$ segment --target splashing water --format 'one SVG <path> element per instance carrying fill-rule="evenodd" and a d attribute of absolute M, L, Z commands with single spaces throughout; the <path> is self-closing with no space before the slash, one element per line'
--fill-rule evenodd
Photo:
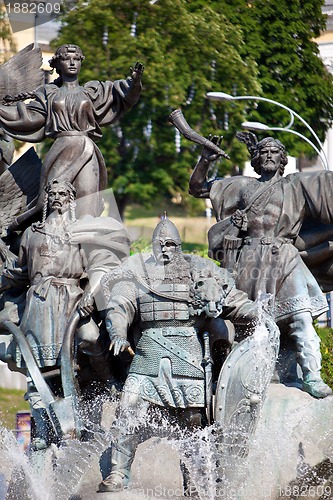
<path fill-rule="evenodd" d="M 216 495 L 216 491 L 218 487 L 218 471 L 217 464 L 219 457 L 216 447 L 215 437 L 216 425 L 211 426 L 189 432 L 180 439 L 172 440 L 171 444 L 177 450 L 180 457 L 189 472 L 190 480 L 186 490 L 191 497 L 196 493 L 201 498 L 215 499 Z"/>
<path fill-rule="evenodd" d="M 274 323 L 270 321 L 265 312 L 271 299 L 270 295 L 260 294 L 257 301 L 257 305 L 259 312 L 259 321 L 252 335 L 242 341 L 226 360 L 219 379 L 217 391 L 222 392 L 215 395 L 216 408 L 214 425 L 198 431 L 178 443 L 174 443 L 187 467 L 191 472 L 192 478 L 200 497 L 213 499 L 226 495 L 225 498 L 242 498 L 242 486 L 248 473 L 249 465 L 247 459 L 249 449 L 266 395 L 269 383 L 272 377 L 279 347 L 279 333 Z M 222 404 L 221 413 L 217 412 Z M 233 376 L 229 375 L 232 370 Z"/>
<path fill-rule="evenodd" d="M 4 467 L 9 464 L 15 464 L 15 468 L 12 475 L 12 482 L 16 483 L 17 487 L 21 490 L 22 494 L 21 498 L 32 498 L 36 500 L 51 499 L 47 482 L 43 476 L 43 474 L 39 474 L 32 468 L 27 455 L 23 453 L 14 436 L 11 432 L 1 427 L 0 428 L 0 461 Z M 23 492 L 25 492 L 25 497 L 23 496 Z"/>
<path fill-rule="evenodd" d="M 150 418 L 140 423 L 140 427 L 145 433 L 166 439 L 179 454 L 183 470 L 188 476 L 187 490 L 189 494 L 196 493 L 203 499 L 209 498 L 211 500 L 218 497 L 222 486 L 230 492 L 232 487 L 242 479 L 246 473 L 244 456 L 239 466 L 239 450 L 246 449 L 254 427 L 242 429 L 239 425 L 239 419 L 227 421 L 222 428 L 219 422 L 206 428 L 189 431 L 175 424 L 171 428 L 169 419 L 159 414 L 158 409 L 154 412 L 150 412 Z M 80 442 L 76 440 L 70 440 L 58 448 L 54 446 L 45 451 L 35 452 L 32 463 L 21 451 L 11 433 L 2 430 L 0 437 L 0 458 L 2 463 L 14 463 L 16 474 L 21 474 L 21 481 L 14 480 L 19 487 L 19 494 L 16 498 L 23 500 L 22 491 L 26 491 L 26 500 L 64 500 L 77 491 L 81 479 L 91 465 L 94 456 L 100 457 L 110 443 L 111 435 L 95 433 L 94 439 L 88 442 Z M 255 377 L 246 373 L 241 378 L 243 386 L 253 394 L 264 398 L 264 390 L 271 373 L 271 350 L 267 348 L 267 330 L 263 321 L 260 321 L 252 337 L 245 341 L 255 345 L 255 355 L 251 354 L 247 364 L 255 367 Z M 101 406 L 97 399 L 96 405 Z M 113 428 L 111 434 L 115 437 Z"/>
<path fill-rule="evenodd" d="M 260 298 L 262 305 L 260 319 L 253 335 L 239 344 L 239 352 L 244 351 L 245 359 L 245 371 L 237 372 L 236 383 L 242 386 L 243 392 L 239 398 L 239 405 L 232 409 L 231 414 L 225 413 L 225 417 L 214 424 L 203 429 L 189 430 L 173 424 L 171 429 L 169 418 L 165 416 L 165 412 L 159 415 L 157 409 L 144 415 L 137 423 L 139 431 L 147 436 L 151 435 L 166 439 L 177 452 L 183 465 L 181 467 L 187 478 L 187 491 L 190 495 L 195 493 L 199 498 L 212 500 L 223 496 L 223 491 L 227 493 L 226 498 L 241 498 L 236 492 L 240 490 L 248 469 L 246 458 L 251 440 L 274 368 L 278 346 L 278 331 L 270 325 L 272 329 L 266 328 L 267 318 L 263 311 L 263 307 L 270 297 L 265 296 Z M 238 360 L 231 357 L 225 361 L 225 372 L 229 371 L 228 363 L 233 364 L 237 367 Z M 241 419 L 245 416 L 245 422 Z"/>
<path fill-rule="evenodd" d="M 176 424 L 171 426 L 169 418 L 157 410 L 148 414 L 140 426 L 145 434 L 159 437 L 177 451 L 185 472 L 188 471 L 190 479 L 187 485 L 189 494 L 197 493 L 201 500 L 222 498 L 242 500 L 277 499 L 281 477 L 290 468 L 290 480 L 298 474 L 297 465 L 299 458 L 293 447 L 292 439 L 301 441 L 300 424 L 308 427 L 309 442 L 312 446 L 322 444 L 326 457 L 333 458 L 333 421 L 329 431 L 322 432 L 321 423 L 332 419 L 332 405 L 328 399 L 319 402 L 293 388 L 284 388 L 292 397 L 296 393 L 309 401 L 309 406 L 300 412 L 297 406 L 291 413 L 290 406 L 274 397 L 269 401 L 272 408 L 266 409 L 258 425 L 256 420 L 247 420 L 248 425 L 243 426 L 239 418 L 253 414 L 258 417 L 263 405 L 267 388 L 274 366 L 278 343 L 275 333 L 267 330 L 264 312 L 252 336 L 244 340 L 245 367 L 238 375 L 238 385 L 242 386 L 247 403 L 233 408 L 219 421 L 207 428 L 191 430 L 181 428 Z M 68 441 L 64 446 L 51 448 L 47 459 L 37 474 L 27 456 L 23 454 L 11 432 L 0 429 L 0 464 L 14 463 L 17 477 L 21 474 L 19 495 L 9 497 L 13 500 L 64 500 L 76 492 L 79 483 L 95 457 L 100 457 L 114 434 L 96 434 L 90 442 Z M 304 443 L 303 465 L 309 463 L 307 443 Z M 284 423 L 282 409 L 285 405 L 288 424 Z M 320 417 L 315 420 L 309 408 L 317 413 Z M 265 304 L 268 297 L 260 297 L 261 303 Z M 285 462 L 283 471 L 279 469 L 281 461 Z M 229 362 L 234 363 L 231 358 L 226 360 L 226 371 Z M 267 490 L 263 490 L 263 481 Z"/>
<path fill-rule="evenodd" d="M 92 440 L 85 442 L 75 439 L 67 440 L 58 447 L 53 444 L 47 449 L 31 452 L 30 455 L 23 453 L 12 432 L 0 427 L 0 461 L 3 470 L 1 479 L 5 479 L 7 484 L 7 496 L 0 497 L 0 500 L 7 498 L 11 500 L 66 500 L 77 491 L 81 480 L 93 463 L 94 458 L 100 458 L 101 454 L 110 444 L 111 436 L 102 432 L 94 432 Z M 101 402 L 97 396 L 95 403 L 100 408 Z"/>

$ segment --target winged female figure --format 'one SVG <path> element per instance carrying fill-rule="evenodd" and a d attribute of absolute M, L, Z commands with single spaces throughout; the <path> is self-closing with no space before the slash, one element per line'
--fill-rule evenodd
<path fill-rule="evenodd" d="M 107 187 L 107 174 L 104 160 L 100 151 L 93 140 L 102 136 L 100 127 L 112 124 L 138 102 L 142 86 L 141 79 L 144 68 L 139 62 L 132 68 L 130 77 L 112 82 L 90 81 L 83 86 L 79 84 L 78 78 L 84 56 L 78 45 L 65 44 L 58 48 L 49 62 L 50 66 L 59 74 L 59 78 L 50 84 L 43 84 L 32 94 L 15 87 L 18 94 L 14 98 L 8 95 L 0 106 L 0 126 L 6 134 L 18 140 L 37 143 L 51 137 L 54 141 L 44 160 L 42 167 L 38 198 L 34 207 L 17 217 L 10 227 L 15 230 L 41 210 L 43 205 L 44 189 L 48 181 L 56 177 L 61 180 L 70 182 L 76 187 L 78 199 L 87 195 L 86 202 L 79 207 L 78 217 L 88 214 L 98 216 L 101 211 L 101 200 L 98 193 Z M 10 75 L 16 75 L 15 65 L 12 60 L 8 67 Z M 29 52 L 24 54 L 24 59 L 30 57 Z M 26 73 L 35 71 L 31 67 Z M 33 98 L 25 103 L 26 98 Z"/>

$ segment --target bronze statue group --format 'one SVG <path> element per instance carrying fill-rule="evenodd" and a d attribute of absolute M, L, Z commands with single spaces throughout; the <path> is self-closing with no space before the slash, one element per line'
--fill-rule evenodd
<path fill-rule="evenodd" d="M 84 419 L 79 391 L 96 381 L 113 394 L 121 388 L 114 426 L 117 438 L 112 444 L 111 472 L 99 485 L 99 492 L 120 491 L 129 484 L 131 467 L 141 435 L 141 428 L 154 408 L 166 409 L 171 422 L 191 429 L 210 425 L 214 419 L 212 397 L 226 356 L 254 331 L 260 320 L 265 323 L 268 339 L 289 338 L 302 373 L 302 389 L 315 398 L 331 397 L 332 391 L 321 379 L 320 341 L 312 322 L 328 308 L 322 291 L 329 291 L 333 278 L 329 240 L 333 234 L 333 210 L 330 205 L 333 182 L 333 172 L 283 174 L 287 159 L 285 148 L 279 141 L 269 137 L 258 142 L 253 134 L 243 133 L 237 137 L 247 145 L 258 178 L 241 176 L 207 180 L 209 165 L 225 153 L 219 149 L 219 137 L 206 142 L 190 180 L 190 194 L 200 198 L 211 198 L 217 220 L 209 232 L 209 251 L 214 260 L 183 253 L 178 230 L 167 216 L 163 216 L 152 234 L 152 252 L 129 256 L 130 243 L 124 226 L 112 217 L 102 217 L 102 191 L 107 185 L 105 162 L 93 139 L 101 136 L 101 127 L 111 124 L 137 103 L 141 90 L 142 65 L 138 62 L 126 80 L 102 82 L 92 81 L 80 87 L 78 80 L 83 54 L 78 46 L 68 44 L 58 48 L 50 63 L 60 76 L 55 82 L 40 86 L 31 94 L 20 88 L 17 97 L 6 98 L 0 106 L 0 128 L 8 137 L 38 143 L 48 136 L 54 141 L 41 166 L 33 169 L 38 184 L 33 197 L 28 196 L 32 188 L 19 182 L 18 165 L 9 166 L 0 177 L 0 186 L 12 186 L 12 200 L 3 206 L 2 237 L 0 251 L 3 264 L 1 273 L 0 356 L 12 370 L 22 371 L 27 377 L 27 395 L 34 423 L 31 453 L 45 450 L 53 443 L 59 445 L 74 434 L 81 439 L 90 425 Z M 269 294 L 269 301 L 262 316 L 257 298 L 260 293 Z M 226 327 L 226 318 L 234 324 L 234 332 Z M 61 407 L 63 401 L 68 403 L 65 412 Z"/>

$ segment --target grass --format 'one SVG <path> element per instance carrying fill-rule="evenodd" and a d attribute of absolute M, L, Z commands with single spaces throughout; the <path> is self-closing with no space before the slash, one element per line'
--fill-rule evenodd
<path fill-rule="evenodd" d="M 333 330 L 329 328 L 316 328 L 317 332 L 321 339 L 322 366 L 322 377 L 325 382 L 333 389 L 333 357 L 332 353 L 333 349 Z"/>
<path fill-rule="evenodd" d="M 208 230 L 215 222 L 215 218 L 209 219 L 205 217 L 193 217 L 179 216 L 170 216 L 171 221 L 176 225 L 183 243 L 189 243 L 203 245 L 207 245 L 207 234 Z M 151 239 L 153 231 L 160 219 L 158 214 L 153 216 L 145 217 L 139 217 L 139 212 L 138 215 L 135 219 L 125 217 L 125 221 L 124 222 L 130 234 L 132 240 L 145 239 L 149 241 Z"/>
<path fill-rule="evenodd" d="M 126 222 L 132 221 L 138 219 L 154 218 L 157 219 L 166 211 L 168 217 L 173 219 L 173 217 L 185 217 L 187 215 L 183 206 L 175 204 L 167 200 L 162 200 L 150 207 L 145 207 L 141 205 L 137 204 L 131 204 L 126 206 L 125 213 L 125 218 Z"/>
<path fill-rule="evenodd" d="M 16 425 L 16 412 L 22 410 L 29 411 L 29 406 L 28 402 L 24 401 L 24 397 L 25 391 L 21 390 L 10 389 L 0 388 L 0 424 L 4 427 L 11 430 L 15 429 Z"/>

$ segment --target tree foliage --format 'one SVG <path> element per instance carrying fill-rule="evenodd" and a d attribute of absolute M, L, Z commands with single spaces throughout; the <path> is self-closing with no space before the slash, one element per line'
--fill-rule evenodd
<path fill-rule="evenodd" d="M 16 45 L 13 38 L 9 20 L 4 6 L 0 10 L 0 64 L 6 62 L 9 58 L 13 56 L 16 51 Z"/>
<path fill-rule="evenodd" d="M 115 126 L 105 131 L 100 146 L 109 169 L 109 181 L 114 190 L 120 206 L 129 199 L 139 200 L 148 203 L 160 195 L 180 193 L 185 195 L 191 168 L 196 157 L 194 145 L 183 138 L 180 154 L 176 153 L 174 128 L 168 121 L 169 112 L 177 108 L 182 108 L 184 115 L 191 126 L 204 135 L 211 132 L 224 134 L 223 123 L 212 119 L 209 102 L 205 98 L 206 92 L 212 89 L 213 82 L 228 82 L 237 81 L 241 92 L 255 92 L 259 90 L 256 81 L 256 65 L 247 63 L 240 55 L 239 48 L 243 43 L 239 31 L 221 13 L 217 13 L 208 5 L 203 7 L 197 12 L 190 12 L 186 0 L 166 0 L 152 4 L 148 1 L 129 0 L 125 3 L 119 0 L 89 0 L 64 15 L 60 34 L 54 45 L 65 43 L 78 43 L 86 56 L 80 77 L 81 84 L 91 79 L 112 80 L 126 76 L 129 66 L 137 60 L 145 64 L 144 86 L 140 103 Z M 245 160 L 245 151 L 239 147 L 234 150 L 233 160 L 238 163 Z M 131 26 L 136 20 L 136 36 L 131 36 Z M 224 147 L 234 134 L 229 130 Z M 240 121 L 239 112 L 233 119 Z"/>
<path fill-rule="evenodd" d="M 147 0 L 87 0 L 78 2 L 75 9 L 64 12 L 59 37 L 53 44 L 74 43 L 80 45 L 85 55 L 80 78 L 81 84 L 93 79 L 112 80 L 125 77 L 129 67 L 138 60 L 145 65 L 144 86 L 139 104 L 116 125 L 104 130 L 100 146 L 109 170 L 109 184 L 113 187 L 120 209 L 129 199 L 147 203 L 155 201 L 158 196 L 181 194 L 185 202 L 190 172 L 200 148 L 185 139 L 181 140 L 180 152 L 176 152 L 174 127 L 167 122 L 171 110 L 181 108 L 188 123 L 203 136 L 211 133 L 224 135 L 222 147 L 228 151 L 232 161 L 222 160 L 219 165 L 220 173 L 230 171 L 233 165 L 242 165 L 247 155 L 245 147 L 233 138 L 253 107 L 253 103 L 241 103 L 215 104 L 205 98 L 207 91 L 217 90 L 246 95 L 265 95 L 288 105 L 307 119 L 322 137 L 333 112 L 331 96 L 332 82 L 317 54 L 316 46 L 311 40 L 325 24 L 320 11 L 321 1 L 316 0 L 287 2 L 274 0 L 224 0 L 215 1 L 197 0 L 162 0 L 152 3 Z M 253 116 L 271 125 L 285 123 L 286 113 L 276 109 L 259 106 Z"/>
<path fill-rule="evenodd" d="M 315 131 L 323 142 L 326 130 L 333 118 L 333 94 L 332 75 L 328 72 L 319 56 L 319 49 L 314 40 L 325 29 L 326 17 L 322 12 L 323 0 L 255 0 L 251 1 L 239 0 L 224 0 L 224 11 L 230 20 L 241 28 L 244 42 L 242 56 L 252 55 L 258 66 L 258 78 L 261 88 L 261 95 L 282 103 L 298 113 Z M 260 103 L 254 112 L 252 102 L 248 108 L 248 120 L 260 121 L 270 126 L 277 127 L 285 126 L 289 120 L 288 112 L 269 104 Z M 313 156 L 313 149 L 305 142 L 286 132 L 277 136 L 286 144 L 291 154 L 297 155 L 303 153 Z M 313 136 L 297 119 L 293 128 L 306 136 L 313 141 Z M 221 8 L 220 2 L 214 2 L 217 9 Z M 232 90 L 224 86 L 226 92 Z"/>

